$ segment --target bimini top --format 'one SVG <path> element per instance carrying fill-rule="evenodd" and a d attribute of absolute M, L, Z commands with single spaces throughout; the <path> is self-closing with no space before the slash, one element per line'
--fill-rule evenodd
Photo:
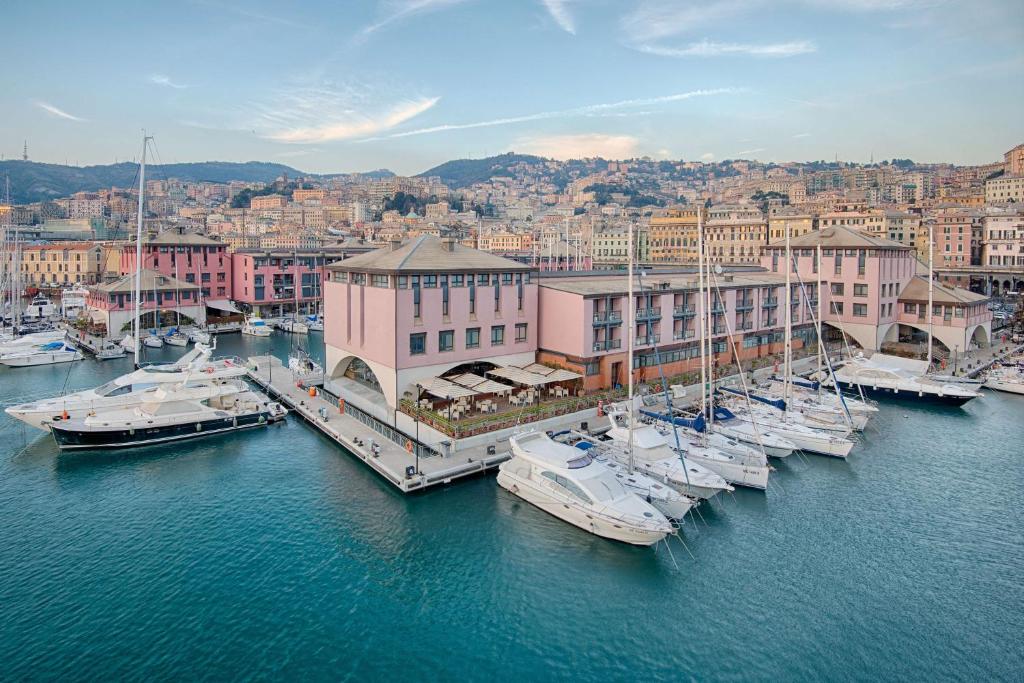
<path fill-rule="evenodd" d="M 531 432 L 514 436 L 510 439 L 522 453 L 539 464 L 558 469 L 581 469 L 590 465 L 593 461 L 589 454 L 571 446 L 554 441 L 542 432 Z"/>

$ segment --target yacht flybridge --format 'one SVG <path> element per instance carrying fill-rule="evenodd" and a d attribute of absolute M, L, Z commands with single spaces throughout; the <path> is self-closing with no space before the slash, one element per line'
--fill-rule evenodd
<path fill-rule="evenodd" d="M 658 509 L 623 486 L 612 470 L 582 450 L 554 441 L 542 432 L 530 432 L 509 438 L 513 458 L 500 465 L 497 480 L 500 486 L 544 511 L 595 535 L 635 545 L 649 546 L 657 543 L 674 532 L 674 527 Z"/>
<path fill-rule="evenodd" d="M 213 348 L 199 344 L 175 363 L 146 366 L 121 376 L 99 387 L 39 401 L 12 406 L 5 410 L 9 415 L 38 429 L 47 430 L 54 420 L 84 417 L 90 412 L 137 405 L 152 398 L 154 389 L 176 385 L 199 389 L 232 379 L 237 379 L 246 375 L 246 364 L 239 358 L 211 358 Z M 200 390 L 196 397 L 206 395 Z"/>

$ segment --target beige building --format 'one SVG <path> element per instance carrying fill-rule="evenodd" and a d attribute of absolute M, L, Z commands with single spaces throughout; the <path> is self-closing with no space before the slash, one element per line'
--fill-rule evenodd
<path fill-rule="evenodd" d="M 985 181 L 985 199 L 988 204 L 1002 204 L 1012 202 L 1024 202 L 1024 175 L 1017 176 L 1005 175 Z"/>
<path fill-rule="evenodd" d="M 523 239 L 523 235 L 515 233 L 505 232 L 497 232 L 479 236 L 477 248 L 482 251 L 493 252 L 500 252 L 519 251 L 524 249 Z"/>
<path fill-rule="evenodd" d="M 103 274 L 104 265 L 104 250 L 101 244 L 89 242 L 65 243 L 29 246 L 22 249 L 22 274 L 23 282 L 26 286 L 47 287 L 61 287 L 78 283 L 89 285 L 99 282 Z"/>
<path fill-rule="evenodd" d="M 712 207 L 708 212 L 708 218 L 704 225 L 704 236 L 709 257 L 712 263 L 735 264 L 759 264 L 761 248 L 767 244 L 768 225 L 760 209 L 740 206 Z"/>
<path fill-rule="evenodd" d="M 787 227 L 791 238 L 806 234 L 817 229 L 816 217 L 808 213 L 781 211 L 769 216 L 768 221 L 768 242 L 773 242 L 785 239 Z"/>
<path fill-rule="evenodd" d="M 651 218 L 648 230 L 648 241 L 651 263 L 697 263 L 697 238 L 698 208 L 688 208 L 669 209 Z"/>
<path fill-rule="evenodd" d="M 1019 144 L 1004 154 L 1005 173 L 1009 175 L 1018 176 L 1024 176 L 1024 144 Z"/>
<path fill-rule="evenodd" d="M 250 208 L 254 210 L 283 208 L 288 200 L 283 195 L 274 194 L 263 196 L 255 196 L 251 198 Z"/>
<path fill-rule="evenodd" d="M 997 213 L 991 212 L 983 218 L 984 240 L 982 250 L 982 265 L 997 267 L 1024 267 L 1024 214 L 1017 212 L 1003 212 L 993 208 Z"/>

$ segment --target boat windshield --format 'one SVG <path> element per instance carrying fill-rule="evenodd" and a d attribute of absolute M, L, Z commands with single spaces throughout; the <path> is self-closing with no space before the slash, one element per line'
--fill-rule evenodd
<path fill-rule="evenodd" d="M 583 453 L 583 454 L 567 461 L 567 469 L 580 469 L 590 464 L 593 460 L 589 454 Z"/>
<path fill-rule="evenodd" d="M 131 392 L 131 385 L 118 386 L 116 380 L 103 384 L 94 391 L 97 395 L 102 397 L 118 395 Z"/>

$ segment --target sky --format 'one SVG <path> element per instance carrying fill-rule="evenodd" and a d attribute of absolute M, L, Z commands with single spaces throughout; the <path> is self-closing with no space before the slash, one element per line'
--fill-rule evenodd
<path fill-rule="evenodd" d="M 233 0 L 183 0 L 172 2 L 38 0 L 4 5 L 0 13 L 7 28 L 0 39 L 0 155 L 19 159 L 25 140 L 32 160 L 81 165 L 137 159 L 143 129 L 155 137 L 156 162 L 271 160 L 316 173 L 389 169 L 402 174 L 416 174 L 444 161 L 514 151 L 563 159 L 588 156 L 710 160 L 743 158 L 770 161 L 834 159 L 863 162 L 897 157 L 929 162 L 988 163 L 1024 139 L 1024 8 L 1022 0 L 339 0 L 277 2 Z"/>

